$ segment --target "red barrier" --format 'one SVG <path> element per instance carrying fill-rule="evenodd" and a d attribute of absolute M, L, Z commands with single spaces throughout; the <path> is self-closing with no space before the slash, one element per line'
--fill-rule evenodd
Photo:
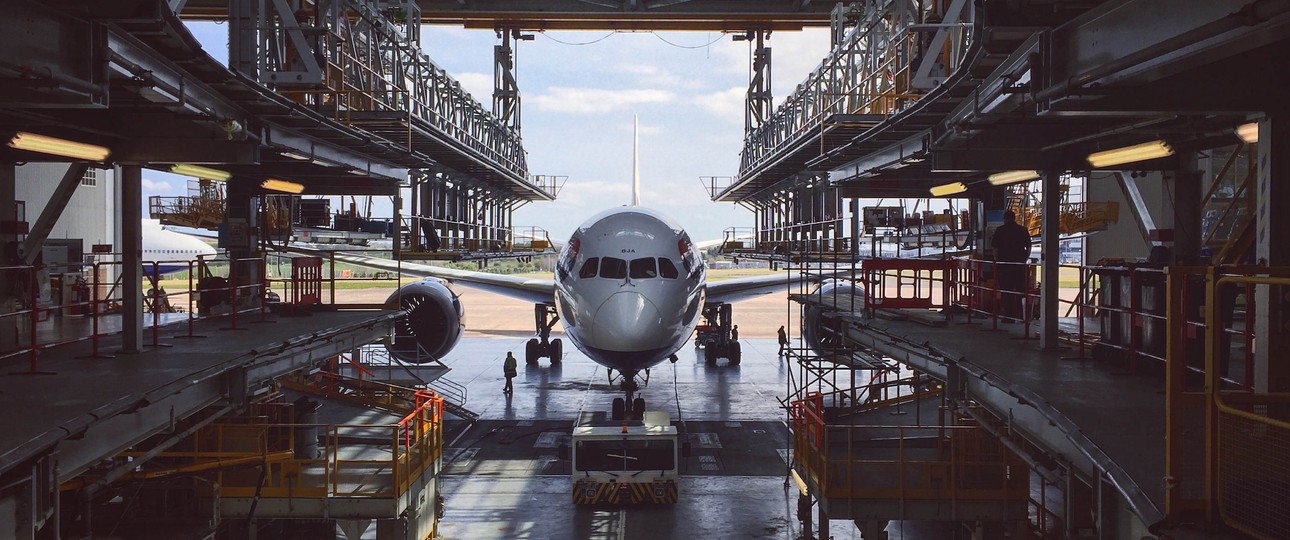
<path fill-rule="evenodd" d="M 867 311 L 877 308 L 899 309 L 910 308 L 932 309 L 945 307 L 952 302 L 951 284 L 954 279 L 957 262 L 953 260 L 893 259 L 867 259 L 862 262 L 862 270 L 866 287 L 865 307 Z M 940 299 L 933 296 L 939 290 Z"/>
<path fill-rule="evenodd" d="M 292 274 L 291 278 L 292 290 L 292 304 L 296 306 L 321 304 L 322 257 L 297 257 L 292 259 Z"/>

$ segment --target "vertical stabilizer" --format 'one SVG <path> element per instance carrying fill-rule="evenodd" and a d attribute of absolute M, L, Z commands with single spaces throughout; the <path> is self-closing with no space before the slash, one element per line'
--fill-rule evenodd
<path fill-rule="evenodd" d="M 639 142 L 638 135 L 638 117 L 634 113 L 633 120 L 633 173 L 632 180 L 633 184 L 631 206 L 640 206 L 640 190 L 639 167 L 639 153 L 638 146 Z"/>

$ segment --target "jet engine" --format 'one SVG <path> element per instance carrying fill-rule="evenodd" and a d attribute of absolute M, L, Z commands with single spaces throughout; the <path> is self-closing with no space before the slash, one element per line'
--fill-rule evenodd
<path fill-rule="evenodd" d="M 392 356 L 406 362 L 427 363 L 441 358 L 453 349 L 460 339 L 464 329 L 464 309 L 458 298 L 442 279 L 427 278 L 402 287 L 387 299 L 386 305 L 397 305 L 405 314 L 395 322 L 394 334 L 385 346 Z"/>
<path fill-rule="evenodd" d="M 845 322 L 827 314 L 819 304 L 813 302 L 803 305 L 804 322 L 803 327 L 804 337 L 807 343 L 817 354 L 826 355 L 841 349 L 844 343 L 841 337 Z M 826 280 L 816 287 L 811 294 L 814 301 L 829 305 L 836 306 L 836 311 L 862 313 L 864 309 L 866 294 L 863 287 L 857 287 L 854 283 L 835 280 Z"/>

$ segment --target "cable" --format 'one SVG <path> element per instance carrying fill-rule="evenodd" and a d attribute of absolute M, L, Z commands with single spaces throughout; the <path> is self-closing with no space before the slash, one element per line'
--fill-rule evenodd
<path fill-rule="evenodd" d="M 686 427 L 679 401 L 679 392 L 678 388 L 676 363 L 672 362 L 674 381 L 673 380 L 674 395 L 676 403 L 678 423 L 681 425 L 681 429 L 678 433 L 678 444 L 684 444 L 687 437 L 688 439 L 688 428 Z M 686 463 L 688 466 L 688 459 Z"/>
<path fill-rule="evenodd" d="M 542 32 L 539 34 L 550 40 L 560 44 L 572 46 L 580 46 L 591 45 L 607 39 L 618 32 L 610 32 L 604 36 L 591 41 L 583 42 L 568 42 L 549 36 L 546 32 Z"/>
<path fill-rule="evenodd" d="M 706 48 L 719 41 L 725 36 L 720 34 L 717 38 L 711 40 L 704 44 L 696 46 L 690 46 L 678 44 L 670 41 L 664 38 L 657 32 L 649 32 L 660 40 L 667 44 L 677 48 L 686 49 L 697 49 Z"/>

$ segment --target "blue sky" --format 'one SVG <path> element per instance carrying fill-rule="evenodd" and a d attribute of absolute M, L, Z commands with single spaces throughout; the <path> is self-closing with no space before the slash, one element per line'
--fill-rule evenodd
<path fill-rule="evenodd" d="M 632 115 L 639 114 L 642 204 L 669 214 L 687 228 L 696 240 L 718 238 L 727 226 L 752 226 L 753 213 L 730 203 L 711 203 L 699 177 L 736 175 L 743 136 L 743 98 L 748 82 L 749 45 L 718 33 L 655 33 L 551 32 L 518 44 L 516 55 L 518 80 L 523 102 L 523 136 L 531 174 L 568 176 L 568 181 L 556 202 L 528 204 L 516 212 L 515 224 L 544 227 L 557 239 L 566 238 L 581 221 L 604 209 L 630 201 Z M 449 27 L 427 26 L 422 29 L 423 47 L 432 60 L 449 72 L 486 106 L 491 105 L 493 48 L 499 41 L 493 32 Z M 816 67 L 828 51 L 828 36 L 825 30 L 773 33 L 773 93 L 777 104 Z M 201 23 L 190 26 L 209 54 L 222 61 L 226 59 L 227 25 Z M 154 171 L 145 171 L 144 195 L 184 195 L 188 178 Z"/>

